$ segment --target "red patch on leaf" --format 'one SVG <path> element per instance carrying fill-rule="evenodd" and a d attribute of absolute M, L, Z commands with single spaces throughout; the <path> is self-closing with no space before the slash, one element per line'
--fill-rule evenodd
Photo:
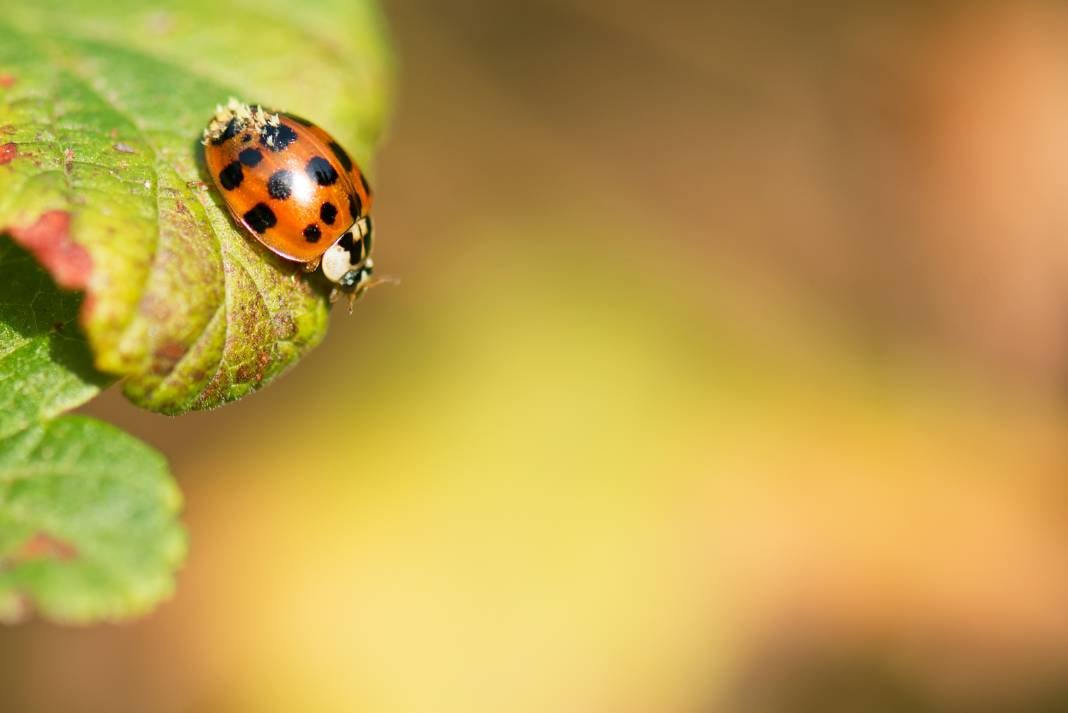
<path fill-rule="evenodd" d="M 9 227 L 9 231 L 16 241 L 33 254 L 36 258 L 51 274 L 56 283 L 60 286 L 68 289 L 85 290 L 88 285 L 92 267 L 90 255 L 86 250 L 71 239 L 69 231 L 70 223 L 70 213 L 56 210 L 44 213 L 34 224 L 26 227 Z"/>
<path fill-rule="evenodd" d="M 46 559 L 71 560 L 77 557 L 78 553 L 74 546 L 64 541 L 55 538 L 43 533 L 38 533 L 20 547 L 13 558 L 19 561 Z"/>
<path fill-rule="evenodd" d="M 6 164 L 12 161 L 16 157 L 18 148 L 16 143 L 12 142 L 0 145 L 0 165 Z"/>
<path fill-rule="evenodd" d="M 154 350 L 155 362 L 153 371 L 158 375 L 163 376 L 170 373 L 181 361 L 188 351 L 186 346 L 178 342 L 170 341 L 159 346 Z"/>
<path fill-rule="evenodd" d="M 5 73 L 6 74 L 0 74 L 0 87 L 9 88 L 13 86 L 17 80 L 13 75 Z"/>

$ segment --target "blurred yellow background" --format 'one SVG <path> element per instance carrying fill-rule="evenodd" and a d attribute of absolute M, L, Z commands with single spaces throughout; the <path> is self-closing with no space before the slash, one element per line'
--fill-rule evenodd
<path fill-rule="evenodd" d="M 71 630 L 41 623 L 0 631 L 0 711 L 15 713 L 352 713 L 767 713 L 1068 710 L 1068 403 L 1068 6 L 1058 2 L 715 2 L 392 0 L 386 3 L 400 59 L 399 107 L 391 136 L 375 167 L 378 268 L 404 282 L 372 292 L 349 318 L 338 308 L 326 343 L 270 389 L 220 411 L 172 420 L 136 411 L 113 392 L 88 408 L 165 451 L 186 495 L 192 549 L 174 600 L 136 624 Z"/>

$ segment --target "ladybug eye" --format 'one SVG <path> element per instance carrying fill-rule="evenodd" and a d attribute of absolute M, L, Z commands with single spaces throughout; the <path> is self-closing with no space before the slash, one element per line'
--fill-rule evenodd
<path fill-rule="evenodd" d="M 352 289 L 362 280 L 363 270 L 346 273 L 338 282 L 339 286 L 345 289 Z"/>

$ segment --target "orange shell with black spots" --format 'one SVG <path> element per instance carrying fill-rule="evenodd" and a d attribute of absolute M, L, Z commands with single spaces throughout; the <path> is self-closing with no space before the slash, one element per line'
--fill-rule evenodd
<path fill-rule="evenodd" d="M 325 131 L 311 122 L 288 113 L 277 113 L 277 122 L 259 125 L 234 116 L 216 136 L 205 138 L 204 156 L 208 171 L 232 215 L 261 243 L 280 256 L 305 263 L 314 262 L 360 218 L 369 214 L 373 198 L 371 191 L 360 169 L 343 148 Z"/>

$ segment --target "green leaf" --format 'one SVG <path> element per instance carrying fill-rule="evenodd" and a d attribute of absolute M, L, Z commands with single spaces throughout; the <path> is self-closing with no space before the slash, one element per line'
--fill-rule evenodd
<path fill-rule="evenodd" d="M 173 590 L 173 574 L 185 553 L 185 538 L 176 518 L 182 500 L 161 455 L 114 427 L 85 417 L 65 416 L 0 441 L 0 612 L 17 613 L 19 598 L 28 597 L 42 614 L 62 621 L 83 622 L 104 618 L 116 619 L 144 613 Z"/>
<path fill-rule="evenodd" d="M 5 8 L 0 26 L 0 226 L 35 254 L 61 286 L 86 291 L 81 320 L 100 370 L 123 377 L 126 393 L 137 404 L 166 414 L 209 408 L 245 396 L 284 371 L 324 337 L 328 311 L 323 287 L 246 236 L 231 219 L 204 173 L 198 137 L 217 105 L 233 96 L 309 116 L 333 133 L 365 165 L 380 131 L 388 102 L 388 61 L 379 14 L 371 0 L 294 5 L 276 0 L 224 4 L 195 0 L 151 6 L 129 0 L 87 3 L 70 0 L 38 0 Z"/>
<path fill-rule="evenodd" d="M 172 590 L 174 573 L 184 553 L 184 534 L 176 519 L 181 499 L 161 456 L 143 444 L 113 428 L 84 417 L 56 416 L 89 400 L 114 379 L 93 370 L 91 353 L 75 322 L 80 297 L 59 291 L 47 273 L 8 239 L 0 238 L 0 357 L 0 620 L 18 617 L 30 605 L 51 618 L 77 622 L 130 616 L 146 611 Z"/>
<path fill-rule="evenodd" d="M 94 370 L 89 349 L 74 323 L 80 297 L 58 291 L 50 278 L 29 256 L 6 239 L 0 238 L 0 330 L 0 438 L 4 438 L 80 405 L 93 397 L 112 380 Z"/>

